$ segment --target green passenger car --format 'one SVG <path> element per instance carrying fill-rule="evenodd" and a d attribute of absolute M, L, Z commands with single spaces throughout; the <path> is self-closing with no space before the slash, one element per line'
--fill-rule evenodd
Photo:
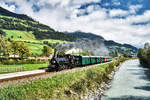
<path fill-rule="evenodd" d="M 88 56 L 82 56 L 82 65 L 89 65 L 90 63 L 90 57 Z"/>
<path fill-rule="evenodd" d="M 97 62 L 96 57 L 92 56 L 90 57 L 91 59 L 91 64 L 96 64 Z"/>
<path fill-rule="evenodd" d="M 100 57 L 100 63 L 103 63 L 104 61 L 104 57 Z"/>
<path fill-rule="evenodd" d="M 100 57 L 97 57 L 97 63 L 100 63 Z"/>

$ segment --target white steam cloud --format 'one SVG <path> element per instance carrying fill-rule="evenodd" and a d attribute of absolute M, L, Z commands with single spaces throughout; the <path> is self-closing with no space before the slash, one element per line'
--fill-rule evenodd
<path fill-rule="evenodd" d="M 83 51 L 87 51 L 91 52 L 93 56 L 108 56 L 109 52 L 107 48 L 105 46 L 103 40 L 98 39 L 96 40 L 81 40 L 76 42 L 70 43 L 61 44 L 57 46 L 56 45 L 56 50 L 61 51 L 68 51 L 65 53 L 71 53 L 71 51 L 75 53 L 76 52 Z"/>

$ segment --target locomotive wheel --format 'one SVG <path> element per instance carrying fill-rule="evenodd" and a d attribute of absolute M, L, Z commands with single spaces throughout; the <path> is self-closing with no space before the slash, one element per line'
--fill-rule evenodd
<path fill-rule="evenodd" d="M 46 71 L 51 72 L 56 71 L 56 69 L 55 65 L 50 65 L 49 67 L 48 65 L 48 70 Z"/>

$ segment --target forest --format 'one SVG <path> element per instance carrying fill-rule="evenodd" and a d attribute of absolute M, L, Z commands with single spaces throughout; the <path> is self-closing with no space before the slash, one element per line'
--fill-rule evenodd
<path fill-rule="evenodd" d="M 145 66 L 146 67 L 150 68 L 150 43 L 145 43 L 143 50 L 142 48 L 139 49 L 138 54 L 139 59 L 141 64 Z"/>

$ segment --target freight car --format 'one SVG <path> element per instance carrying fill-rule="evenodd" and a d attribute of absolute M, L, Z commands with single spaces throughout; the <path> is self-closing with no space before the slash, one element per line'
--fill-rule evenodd
<path fill-rule="evenodd" d="M 56 49 L 54 55 L 50 61 L 50 65 L 48 67 L 48 71 L 57 71 L 65 69 L 68 69 L 76 67 L 83 67 L 88 65 L 97 64 L 108 62 L 109 62 L 113 59 L 109 57 L 95 56 L 79 56 L 81 55 L 77 56 L 68 54 L 66 55 L 56 55 Z"/>

